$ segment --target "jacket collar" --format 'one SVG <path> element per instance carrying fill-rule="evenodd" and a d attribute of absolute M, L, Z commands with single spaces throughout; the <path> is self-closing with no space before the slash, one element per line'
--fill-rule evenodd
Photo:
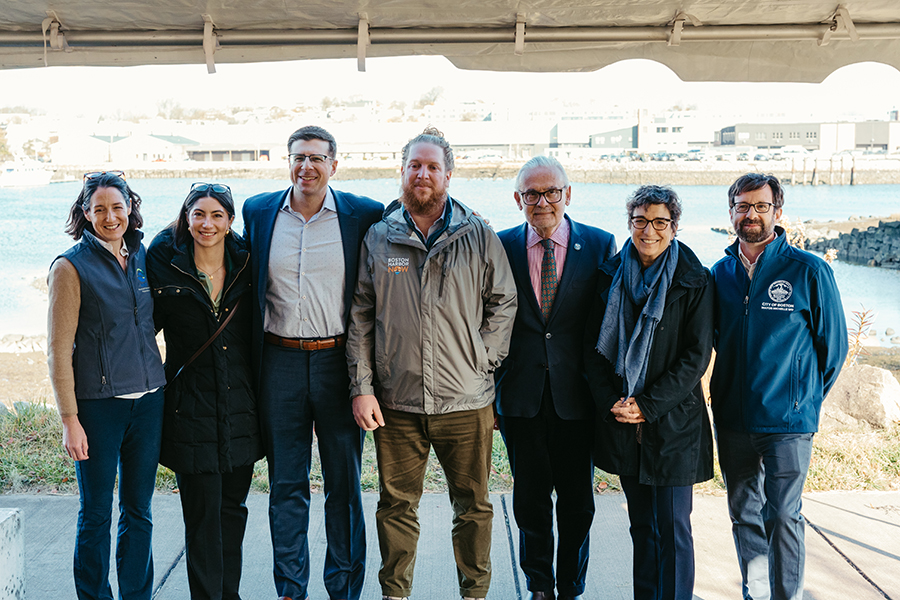
<path fill-rule="evenodd" d="M 672 283 L 672 287 L 676 285 L 686 288 L 696 288 L 701 287 L 707 283 L 707 272 L 705 268 L 691 249 L 683 243 L 679 243 L 679 257 Z M 631 247 L 630 244 L 609 260 L 599 267 L 600 271 L 612 279 L 622 260 L 622 252 Z"/>
<path fill-rule="evenodd" d="M 143 238 L 143 232 L 135 229 L 131 231 L 127 231 L 122 238 L 128 250 L 130 257 L 138 252 Z M 109 252 L 101 243 L 95 234 L 86 229 L 82 232 L 81 242 L 108 253 Z"/>
<path fill-rule="evenodd" d="M 780 226 L 776 225 L 774 229 L 776 236 L 774 240 L 767 245 L 763 254 L 770 256 L 782 253 L 787 245 L 787 238 L 785 230 Z M 731 256 L 736 260 L 740 261 L 738 250 L 740 242 L 737 238 L 732 244 L 725 249 L 726 254 Z"/>
<path fill-rule="evenodd" d="M 384 212 L 384 219 L 390 229 L 408 236 L 411 230 L 410 226 L 406 221 L 403 215 L 404 210 L 398 198 L 390 203 Z M 453 235 L 459 228 L 467 224 L 474 214 L 472 210 L 457 200 L 448 195 L 447 202 L 452 203 L 452 209 L 450 217 L 450 222 L 446 229 L 446 234 L 449 236 Z"/>

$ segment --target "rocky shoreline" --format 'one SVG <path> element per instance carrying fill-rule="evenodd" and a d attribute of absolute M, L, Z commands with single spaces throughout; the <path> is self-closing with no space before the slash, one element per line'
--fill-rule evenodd
<path fill-rule="evenodd" d="M 813 222 L 806 226 L 807 249 L 825 253 L 831 250 L 837 250 L 836 258 L 850 263 L 900 270 L 900 213 L 885 218 L 818 223 Z"/>

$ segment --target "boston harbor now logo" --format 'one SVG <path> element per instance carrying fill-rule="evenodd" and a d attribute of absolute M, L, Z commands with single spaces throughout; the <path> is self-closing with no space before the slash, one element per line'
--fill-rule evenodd
<path fill-rule="evenodd" d="M 408 271 L 410 260 L 408 257 L 396 257 L 398 258 L 388 257 L 387 262 L 388 272 L 395 274 L 406 272 Z"/>

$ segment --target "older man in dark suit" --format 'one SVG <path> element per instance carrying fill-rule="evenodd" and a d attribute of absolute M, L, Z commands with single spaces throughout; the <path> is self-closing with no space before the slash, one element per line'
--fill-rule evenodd
<path fill-rule="evenodd" d="M 571 189 L 563 166 L 555 159 L 538 155 L 527 162 L 519 171 L 514 196 L 519 209 L 524 212 L 526 223 L 499 233 L 512 267 L 520 300 L 508 355 L 495 375 L 498 424 L 505 441 L 514 478 L 513 507 L 519 533 L 519 558 L 532 600 L 577 600 L 584 592 L 589 550 L 589 533 L 594 513 L 592 443 L 594 407 L 584 374 L 582 350 L 585 322 L 595 290 L 598 266 L 616 253 L 614 236 L 604 231 L 573 221 L 564 213 L 571 200 Z M 554 575 L 553 490 L 556 494 L 558 542 Z"/>
<path fill-rule="evenodd" d="M 352 416 L 345 348 L 348 317 L 357 275 L 360 244 L 370 225 L 380 220 L 384 205 L 367 198 L 334 190 L 327 184 L 337 167 L 335 138 L 321 127 L 306 126 L 293 133 L 288 142 L 291 187 L 286 190 L 258 195 L 247 200 L 242 208 L 246 238 L 250 241 L 253 283 L 253 359 L 257 379 L 262 430 L 266 441 L 270 489 L 269 519 L 273 545 L 275 587 L 280 599 L 306 599 L 309 579 L 309 553 L 307 537 L 310 495 L 309 479 L 313 425 L 317 436 L 324 477 L 326 549 L 324 583 L 331 600 L 359 599 L 364 579 L 366 538 L 359 483 L 363 434 Z"/>

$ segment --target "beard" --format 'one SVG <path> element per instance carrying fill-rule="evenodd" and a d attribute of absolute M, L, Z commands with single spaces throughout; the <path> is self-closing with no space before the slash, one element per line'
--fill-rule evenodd
<path fill-rule="evenodd" d="M 411 185 L 404 185 L 400 200 L 404 207 L 413 215 L 427 215 L 436 212 L 443 206 L 447 196 L 445 186 L 440 189 L 434 187 L 430 188 L 417 188 Z"/>
<path fill-rule="evenodd" d="M 744 218 L 738 225 L 736 231 L 738 238 L 747 243 L 757 243 L 762 242 L 770 238 L 774 231 L 774 221 L 767 226 L 766 222 L 758 218 L 754 219 Z M 748 231 L 744 229 L 748 225 L 759 225 L 759 231 Z"/>

